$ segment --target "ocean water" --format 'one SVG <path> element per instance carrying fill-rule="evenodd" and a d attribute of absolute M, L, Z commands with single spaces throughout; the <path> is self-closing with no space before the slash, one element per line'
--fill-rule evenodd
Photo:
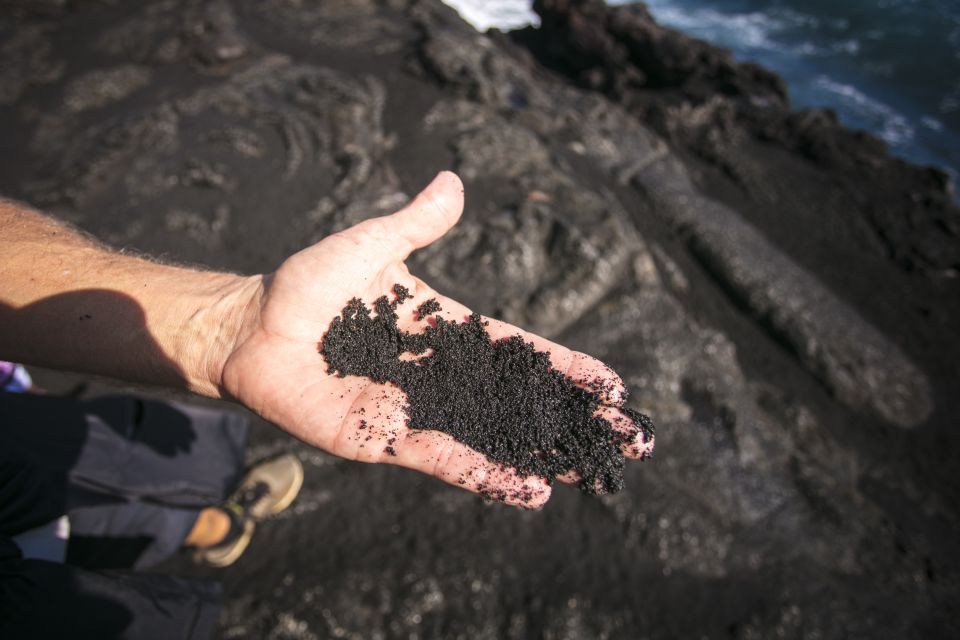
<path fill-rule="evenodd" d="M 647 0 L 651 12 L 663 24 L 732 50 L 739 60 L 756 62 L 780 74 L 787 82 L 793 107 L 830 107 L 847 126 L 870 131 L 887 142 L 892 153 L 919 164 L 940 166 L 956 179 L 960 173 L 960 0 Z M 444 0 L 481 31 L 493 27 L 506 30 L 539 23 L 527 0 Z M 627 4 L 622 0 L 610 0 L 610 4 Z"/>

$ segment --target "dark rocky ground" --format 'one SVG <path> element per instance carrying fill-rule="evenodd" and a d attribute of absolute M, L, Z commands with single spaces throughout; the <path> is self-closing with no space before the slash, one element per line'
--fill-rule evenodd
<path fill-rule="evenodd" d="M 220 576 L 229 595 L 221 623 L 224 638 L 768 638 L 949 638 L 960 634 L 960 478 L 960 377 L 960 217 L 944 174 L 891 159 L 876 138 L 842 129 L 828 111 L 791 112 L 778 78 L 653 23 L 642 7 L 607 9 L 597 2 L 538 1 L 542 30 L 480 36 L 436 0 L 69 2 L 0 2 L 0 193 L 26 200 L 118 245 L 177 260 L 248 272 L 272 269 L 284 256 L 341 227 L 397 208 L 440 168 L 455 168 L 467 183 L 467 214 L 451 236 L 413 258 L 414 270 L 447 295 L 605 359 L 634 387 L 633 406 L 651 415 L 659 427 L 656 459 L 629 467 L 625 491 L 599 498 L 561 489 L 542 512 L 514 511 L 398 468 L 344 462 L 295 443 L 267 425 L 254 426 L 250 459 L 293 448 L 308 467 L 306 487 L 294 508 L 262 526 L 247 556 L 225 572 L 207 572 L 180 558 L 165 570 Z"/>

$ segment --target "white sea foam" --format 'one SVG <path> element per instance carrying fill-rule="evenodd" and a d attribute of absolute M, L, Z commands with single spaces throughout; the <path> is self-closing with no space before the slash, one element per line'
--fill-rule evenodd
<path fill-rule="evenodd" d="M 856 38 L 833 42 L 826 46 L 807 41 L 797 45 L 787 46 L 780 46 L 779 51 L 785 53 L 790 53 L 810 57 L 833 56 L 839 54 L 843 54 L 853 56 L 859 53 L 861 45 Z"/>
<path fill-rule="evenodd" d="M 787 30 L 801 28 L 817 30 L 823 22 L 817 17 L 782 8 L 773 9 L 766 12 L 727 13 L 707 7 L 692 9 L 681 8 L 670 0 L 648 0 L 648 4 L 659 22 L 736 50 L 749 49 L 814 56 L 824 56 L 838 53 L 857 54 L 861 45 L 854 39 L 839 41 L 827 46 L 806 42 L 795 45 L 787 45 L 776 37 Z M 442 0 L 446 4 L 455 9 L 463 19 L 482 32 L 492 27 L 507 31 L 529 25 L 539 25 L 539 17 L 530 9 L 530 0 Z M 633 0 L 608 0 L 610 5 L 629 4 Z"/>
<path fill-rule="evenodd" d="M 853 86 L 836 81 L 826 76 L 822 75 L 816 78 L 812 84 L 814 88 L 833 95 L 836 101 L 842 103 L 848 110 L 869 123 L 879 136 L 893 146 L 901 146 L 912 142 L 915 136 L 915 130 L 907 118 L 888 105 L 869 96 Z"/>
<path fill-rule="evenodd" d="M 780 20 L 762 12 L 736 13 L 725 13 L 711 8 L 683 9 L 666 2 L 651 1 L 648 6 L 661 23 L 727 46 L 735 43 L 739 47 L 745 47 L 757 49 L 771 49 L 777 46 L 771 36 L 785 27 Z M 611 2 L 611 4 L 625 4 L 625 2 Z"/>
<path fill-rule="evenodd" d="M 791 54 L 801 56 L 827 56 L 839 53 L 855 55 L 859 52 L 860 44 L 856 39 L 849 39 L 826 44 L 817 44 L 807 41 L 796 44 L 788 43 L 785 34 L 803 31 L 811 33 L 818 32 L 822 27 L 837 28 L 837 21 L 826 21 L 811 15 L 780 7 L 772 8 L 766 11 L 737 12 L 726 12 L 708 7 L 690 8 L 679 6 L 672 0 L 647 0 L 648 5 L 658 21 L 663 24 L 739 52 L 752 51 L 776 55 Z M 609 0 L 611 4 L 627 4 L 630 0 Z"/>
<path fill-rule="evenodd" d="M 447 5 L 455 9 L 464 20 L 480 31 L 485 31 L 493 27 L 505 30 L 520 28 L 531 24 L 540 25 L 539 17 L 531 10 L 529 1 L 521 0 L 441 0 Z"/>

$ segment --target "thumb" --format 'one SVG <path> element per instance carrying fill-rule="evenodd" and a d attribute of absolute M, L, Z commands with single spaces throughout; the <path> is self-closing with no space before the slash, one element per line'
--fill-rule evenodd
<path fill-rule="evenodd" d="M 396 213 L 371 221 L 381 226 L 380 232 L 389 238 L 396 249 L 394 258 L 404 261 L 414 250 L 427 246 L 441 237 L 454 226 L 462 214 L 464 201 L 462 182 L 456 174 L 444 170 L 405 207 Z"/>

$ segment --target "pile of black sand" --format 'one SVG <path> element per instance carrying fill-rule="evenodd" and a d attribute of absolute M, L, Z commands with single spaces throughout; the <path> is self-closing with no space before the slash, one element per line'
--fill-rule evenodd
<path fill-rule="evenodd" d="M 407 393 L 409 428 L 440 431 L 499 462 L 549 480 L 574 470 L 580 477 L 580 490 L 591 493 L 611 493 L 622 489 L 624 457 L 620 447 L 627 436 L 613 429 L 607 420 L 595 415 L 602 402 L 598 395 L 579 386 L 551 366 L 548 353 L 537 351 L 518 335 L 492 342 L 479 315 L 474 313 L 465 323 L 451 322 L 437 316 L 423 334 L 405 333 L 398 328 L 396 309 L 410 296 L 406 288 L 395 284 L 395 302 L 381 296 L 374 303 L 375 317 L 360 299 L 353 298 L 334 321 L 319 347 L 332 373 L 366 377 L 378 383 L 391 382 Z M 629 409 L 622 409 L 648 440 L 654 428 L 648 417 Z M 420 305 L 415 315 L 421 319 L 441 309 L 433 298 Z M 416 359 L 400 358 L 402 354 L 424 355 Z"/>

